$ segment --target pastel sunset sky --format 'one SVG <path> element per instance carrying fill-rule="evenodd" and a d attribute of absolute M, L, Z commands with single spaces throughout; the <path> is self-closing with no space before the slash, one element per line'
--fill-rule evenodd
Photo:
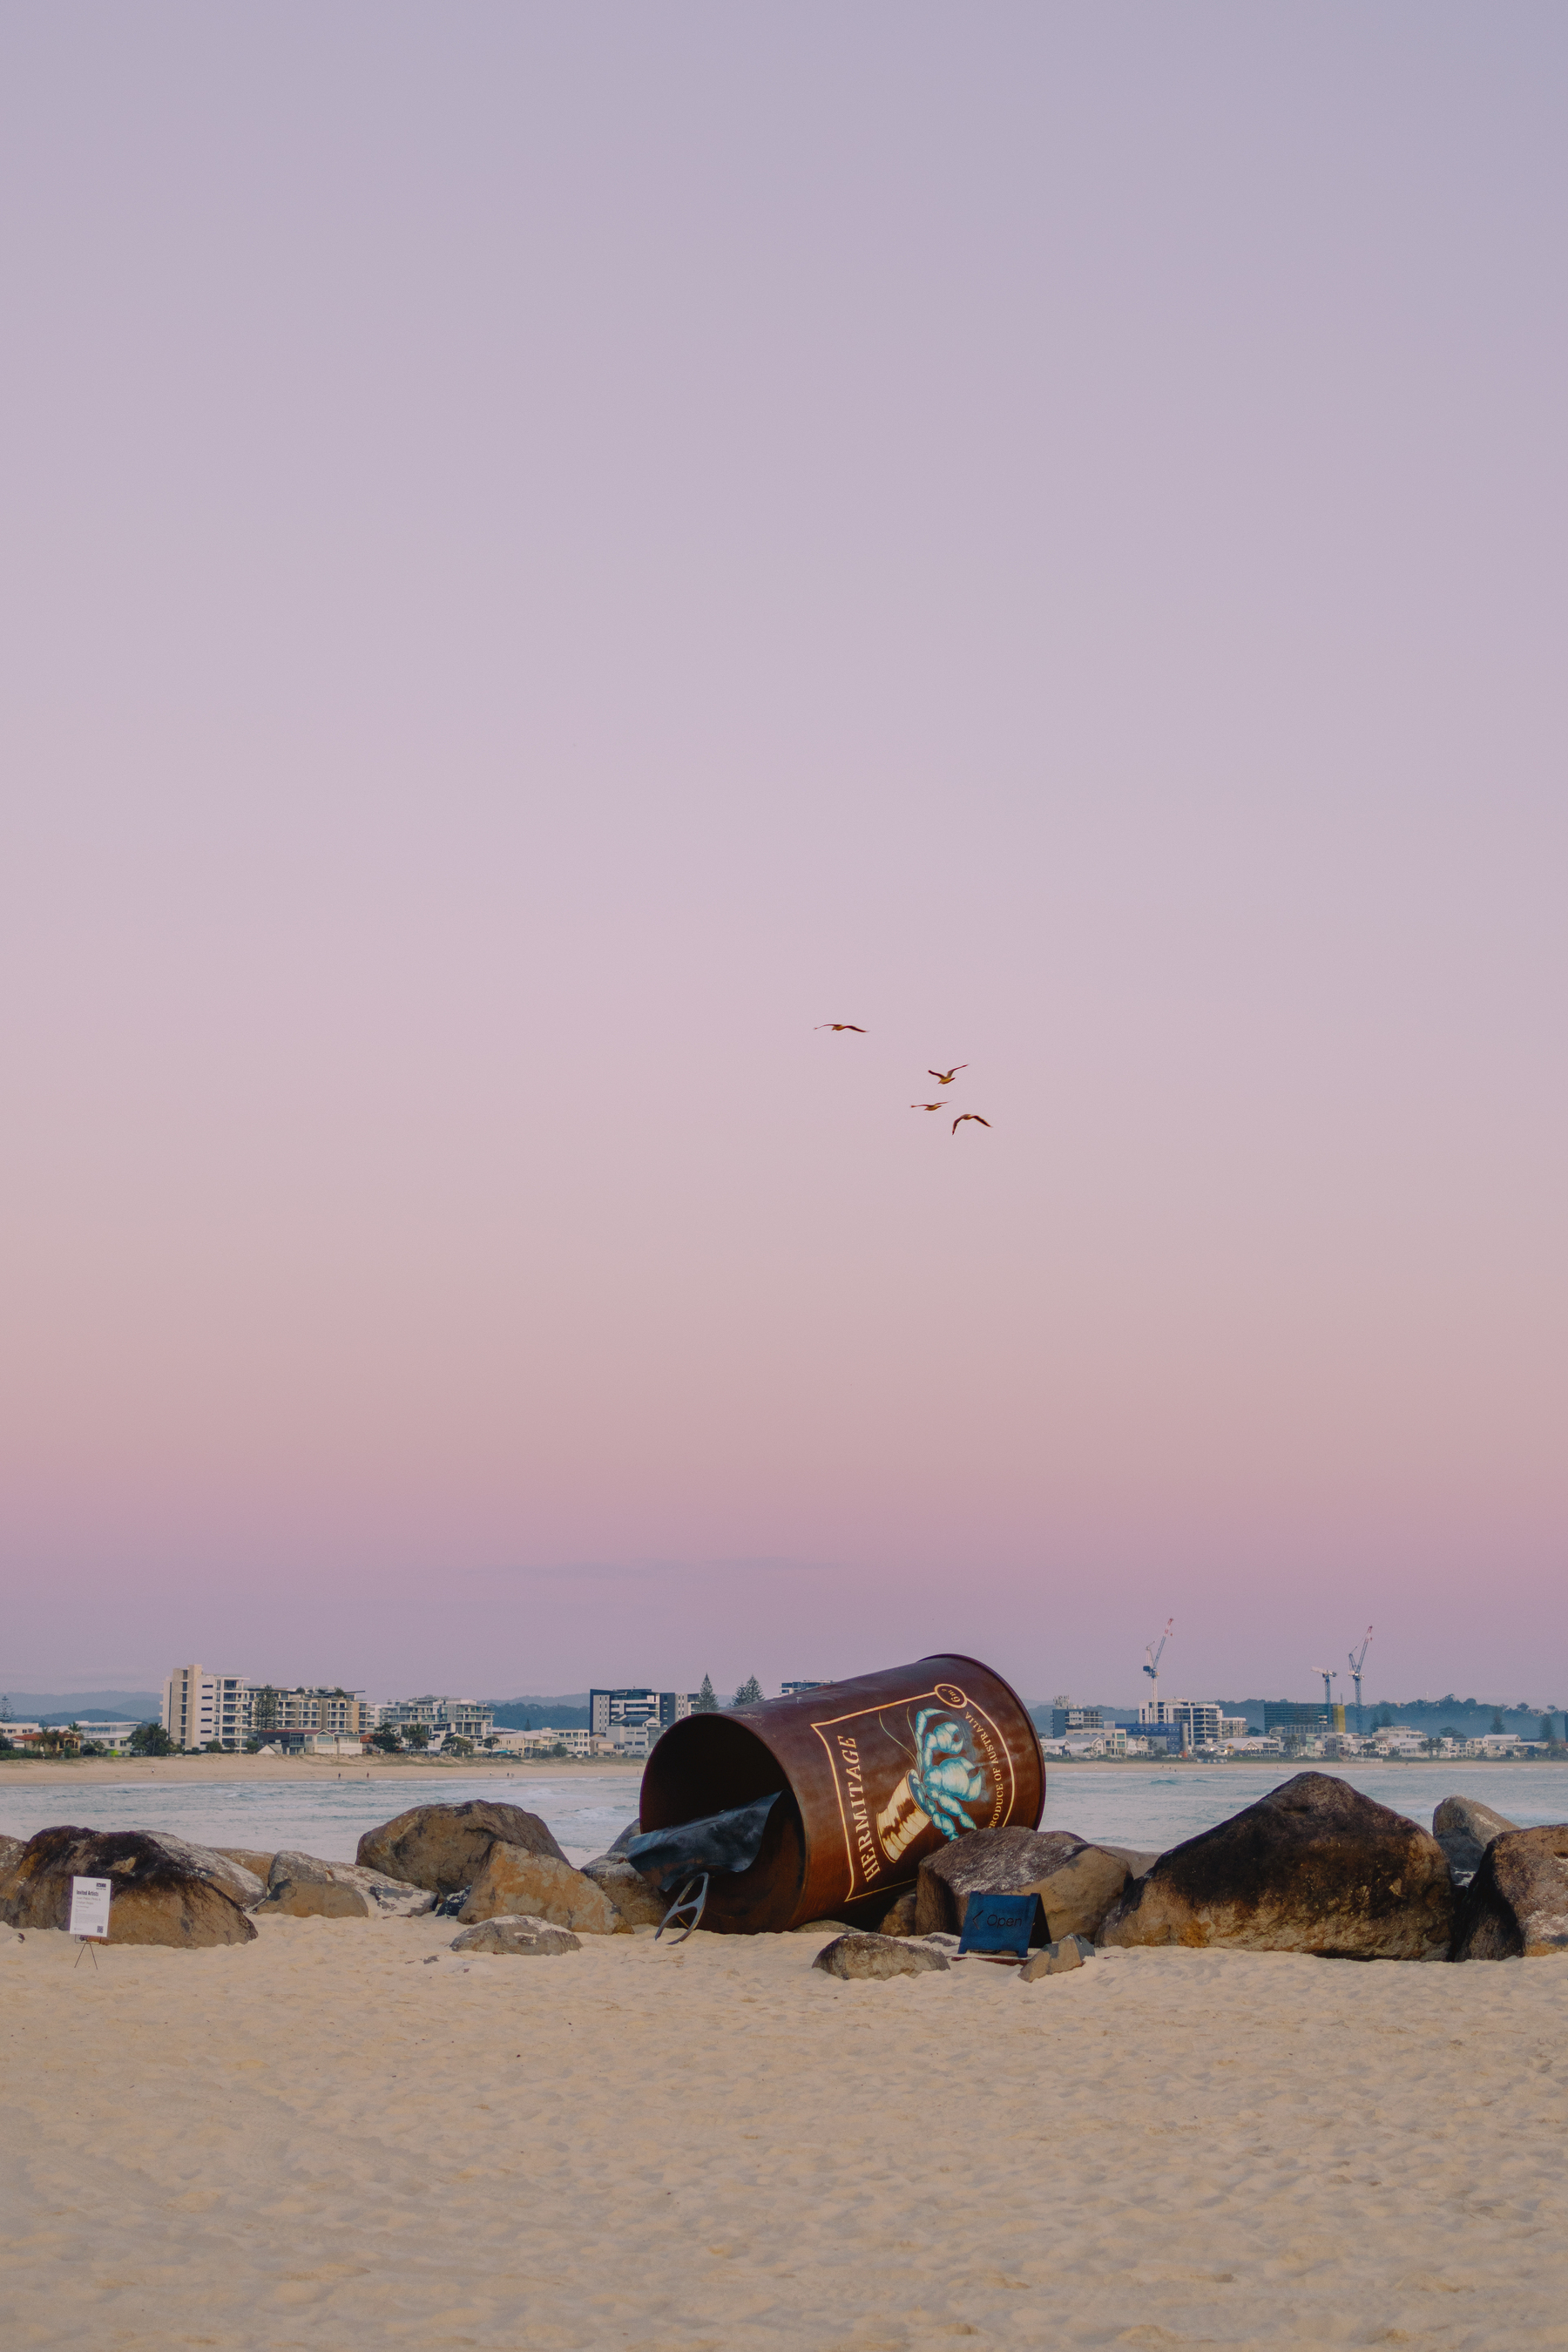
<path fill-rule="evenodd" d="M 0 29 L 0 253 L 6 323 L 0 1152 L 0 1688 L 158 1683 L 174 1660 L 395 1694 L 838 1675 L 942 1648 L 981 1654 L 1026 1691 L 1133 1699 L 1143 1643 L 1173 1614 L 1165 1690 L 1303 1696 L 1373 1621 L 1368 1692 L 1568 1699 L 1568 792 L 1565 788 L 1568 16 L 1557 5 L 33 5 Z M 951 1116 L 911 1109 L 955 1062 Z"/>

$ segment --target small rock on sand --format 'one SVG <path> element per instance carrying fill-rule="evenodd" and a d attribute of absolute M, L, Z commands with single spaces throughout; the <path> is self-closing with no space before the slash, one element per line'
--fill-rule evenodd
<path fill-rule="evenodd" d="M 1568 1823 L 1501 1832 L 1487 1847 L 1477 1873 L 1460 1898 L 1451 1957 L 1455 1961 L 1542 1957 L 1568 1950 Z"/>
<path fill-rule="evenodd" d="M 1069 1936 L 1051 1943 L 1031 1956 L 1019 1970 L 1020 1980 L 1031 1982 L 1044 1977 L 1069 1971 L 1082 1967 L 1086 1959 L 1094 1957 L 1094 1947 L 1084 1937 Z"/>
<path fill-rule="evenodd" d="M 1447 1857 L 1451 1871 L 1472 1874 L 1479 1868 L 1484 1853 L 1495 1837 L 1517 1830 L 1520 1825 L 1476 1799 L 1452 1795 L 1441 1801 L 1434 1811 L 1433 1833 Z"/>
<path fill-rule="evenodd" d="M 839 1979 L 871 1980 L 949 1969 L 951 1964 L 944 1953 L 906 1939 L 849 1930 L 838 1937 L 816 1956 L 812 1967 Z"/>
<path fill-rule="evenodd" d="M 455 1952 L 522 1956 L 556 1956 L 582 1948 L 579 1937 L 568 1929 L 540 1917 L 523 1915 L 492 1916 L 467 1928 L 454 1939 L 450 1948 Z"/>

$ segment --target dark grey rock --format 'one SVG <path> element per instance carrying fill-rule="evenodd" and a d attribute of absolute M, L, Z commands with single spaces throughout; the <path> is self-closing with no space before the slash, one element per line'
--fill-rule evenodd
<path fill-rule="evenodd" d="M 1516 1830 L 1520 1825 L 1475 1799 L 1452 1795 L 1441 1801 L 1434 1811 L 1433 1832 L 1456 1874 L 1473 1874 L 1479 1867 L 1487 1847 L 1496 1836 Z"/>
<path fill-rule="evenodd" d="M 1450 1957 L 1456 1960 L 1542 1957 L 1568 1950 L 1568 1823 L 1500 1832 L 1488 1845 L 1473 1879 L 1461 1896 Z"/>
<path fill-rule="evenodd" d="M 1406 1817 L 1377 1803 L 1331 1775 L 1304 1771 L 1243 1811 L 1166 1853 L 1146 1875 L 1133 1880 L 1107 1916 L 1098 1940 L 1106 1946 L 1185 1945 L 1307 1952 L 1325 1957 L 1439 1960 L 1447 1957 L 1456 1902 L 1446 1857 L 1436 1840 Z"/>
<path fill-rule="evenodd" d="M 1118 1854 L 1071 1833 L 1010 1827 L 976 1831 L 953 1840 L 921 1862 L 917 1886 L 916 1933 L 959 1931 L 970 1894 L 1038 1894 L 1045 1912 L 1047 1939 L 1074 1933 L 1093 1935 L 1130 1881 L 1128 1864 Z"/>
<path fill-rule="evenodd" d="M 72 1875 L 109 1878 L 111 1885 L 109 1942 L 192 1948 L 243 1944 L 255 1939 L 257 1931 L 243 1908 L 245 1884 L 259 1889 L 260 1882 L 213 1852 L 181 1840 L 137 1831 L 99 1832 L 67 1825 L 38 1832 L 0 1878 L 0 1920 L 16 1928 L 68 1928 Z"/>

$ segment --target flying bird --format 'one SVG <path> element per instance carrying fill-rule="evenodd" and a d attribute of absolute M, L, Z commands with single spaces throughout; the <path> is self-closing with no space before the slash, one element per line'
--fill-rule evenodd
<path fill-rule="evenodd" d="M 968 1064 L 955 1066 L 944 1073 L 931 1068 L 927 1073 L 935 1077 L 942 1086 L 946 1087 L 952 1083 L 958 1071 L 968 1066 Z"/>
<path fill-rule="evenodd" d="M 915 1108 L 928 1112 L 938 1111 L 944 1108 L 944 1105 L 939 1101 L 934 1102 L 911 1103 L 910 1108 Z"/>
<path fill-rule="evenodd" d="M 868 1034 L 858 1024 L 832 1022 L 815 1025 L 818 1030 L 826 1029 L 836 1032 L 848 1031 L 862 1034 Z"/>
<path fill-rule="evenodd" d="M 991 1122 L 976 1113 L 961 1114 L 954 1121 L 951 1132 L 955 1135 L 957 1126 L 969 1119 L 990 1128 Z"/>

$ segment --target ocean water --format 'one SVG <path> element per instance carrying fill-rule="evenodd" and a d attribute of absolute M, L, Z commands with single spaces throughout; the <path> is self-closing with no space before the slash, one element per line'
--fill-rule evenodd
<path fill-rule="evenodd" d="M 260 1780 L 250 1786 L 215 1782 L 23 1786 L 0 1769 L 0 1832 L 24 1837 L 64 1821 L 91 1829 L 160 1828 L 196 1843 L 270 1851 L 290 1846 L 328 1859 L 353 1860 L 362 1832 L 414 1804 L 481 1797 L 519 1804 L 542 1816 L 570 1859 L 580 1863 L 603 1851 L 637 1811 L 640 1772 L 567 1771 L 550 1778 L 496 1769 L 471 1776 L 409 1770 L 366 1780 L 345 1768 L 343 1777 L 318 1782 Z M 1050 1765 L 1043 1826 L 1123 1845 L 1165 1849 L 1240 1810 L 1290 1776 L 1289 1767 L 1278 1763 L 1221 1767 Z M 1473 1795 L 1524 1827 L 1568 1820 L 1568 1765 L 1473 1765 L 1459 1759 L 1448 1764 L 1319 1766 L 1429 1829 L 1435 1806 L 1446 1794 Z"/>
<path fill-rule="evenodd" d="M 92 1830 L 135 1829 L 167 1832 L 198 1843 L 268 1852 L 289 1847 L 329 1860 L 353 1861 L 361 1833 L 421 1801 L 460 1802 L 475 1797 L 518 1804 L 543 1818 L 569 1859 L 580 1863 L 603 1852 L 637 1811 L 641 1771 L 566 1770 L 556 1779 L 491 1769 L 470 1778 L 447 1771 L 379 1773 L 371 1780 L 345 1767 L 342 1777 L 316 1781 L 259 1780 L 250 1787 L 218 1782 L 53 1785 L 27 1788 L 13 1784 L 0 1766 L 0 1832 L 27 1838 L 44 1827 L 68 1822 Z"/>
<path fill-rule="evenodd" d="M 1117 1844 L 1164 1850 L 1245 1808 L 1293 1775 L 1292 1764 L 1276 1759 L 1256 1765 L 1095 1767 L 1091 1765 L 1048 1766 L 1047 1803 L 1042 1826 Z M 1379 1802 L 1431 1828 L 1434 1809 L 1445 1796 L 1462 1795 L 1479 1800 L 1522 1827 L 1568 1821 L 1568 1765 L 1475 1764 L 1455 1759 L 1429 1764 L 1324 1764 L 1311 1759 L 1302 1769 L 1329 1771 Z"/>

